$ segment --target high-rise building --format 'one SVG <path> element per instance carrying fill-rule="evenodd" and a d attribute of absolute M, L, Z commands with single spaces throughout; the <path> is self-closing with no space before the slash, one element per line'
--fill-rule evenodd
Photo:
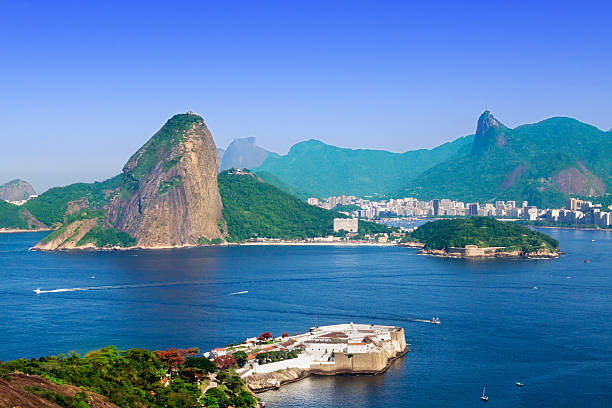
<path fill-rule="evenodd" d="M 478 203 L 469 203 L 468 206 L 468 214 L 472 216 L 477 216 L 478 214 L 478 210 L 479 208 Z"/>
<path fill-rule="evenodd" d="M 435 200 L 432 200 L 433 211 L 433 215 L 436 216 L 440 215 L 439 214 L 440 202 L 438 199 L 433 199 Z"/>

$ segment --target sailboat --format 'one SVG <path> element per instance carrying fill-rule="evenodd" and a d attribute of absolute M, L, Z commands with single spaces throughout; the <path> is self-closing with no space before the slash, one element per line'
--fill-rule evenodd
<path fill-rule="evenodd" d="M 487 402 L 489 398 L 488 397 L 485 393 L 485 387 L 483 387 L 483 391 L 482 393 L 481 400 Z"/>

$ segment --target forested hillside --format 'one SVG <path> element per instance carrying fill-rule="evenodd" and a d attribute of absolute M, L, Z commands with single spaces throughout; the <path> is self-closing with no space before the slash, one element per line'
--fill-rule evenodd
<path fill-rule="evenodd" d="M 363 196 L 396 192 L 407 185 L 407 183 L 427 169 L 443 161 L 457 153 L 463 147 L 471 144 L 474 136 L 466 136 L 429 150 L 424 149 L 402 153 L 395 153 L 379 150 L 341 148 L 325 144 L 316 140 L 310 140 L 298 143 L 291 148 L 287 155 L 269 157 L 253 171 L 270 183 L 280 188 L 302 196 L 326 197 L 340 194 Z"/>

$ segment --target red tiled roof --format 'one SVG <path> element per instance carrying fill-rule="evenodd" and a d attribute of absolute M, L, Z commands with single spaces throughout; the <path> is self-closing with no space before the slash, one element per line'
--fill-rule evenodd
<path fill-rule="evenodd" d="M 336 338 L 344 338 L 348 337 L 345 333 L 341 332 L 332 332 L 325 334 L 318 337 Z"/>

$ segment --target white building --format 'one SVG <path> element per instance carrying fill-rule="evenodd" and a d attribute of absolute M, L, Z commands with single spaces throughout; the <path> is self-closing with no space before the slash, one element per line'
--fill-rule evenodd
<path fill-rule="evenodd" d="M 334 218 L 334 233 L 342 230 L 346 232 L 353 233 L 358 233 L 358 219 L 354 218 Z"/>

